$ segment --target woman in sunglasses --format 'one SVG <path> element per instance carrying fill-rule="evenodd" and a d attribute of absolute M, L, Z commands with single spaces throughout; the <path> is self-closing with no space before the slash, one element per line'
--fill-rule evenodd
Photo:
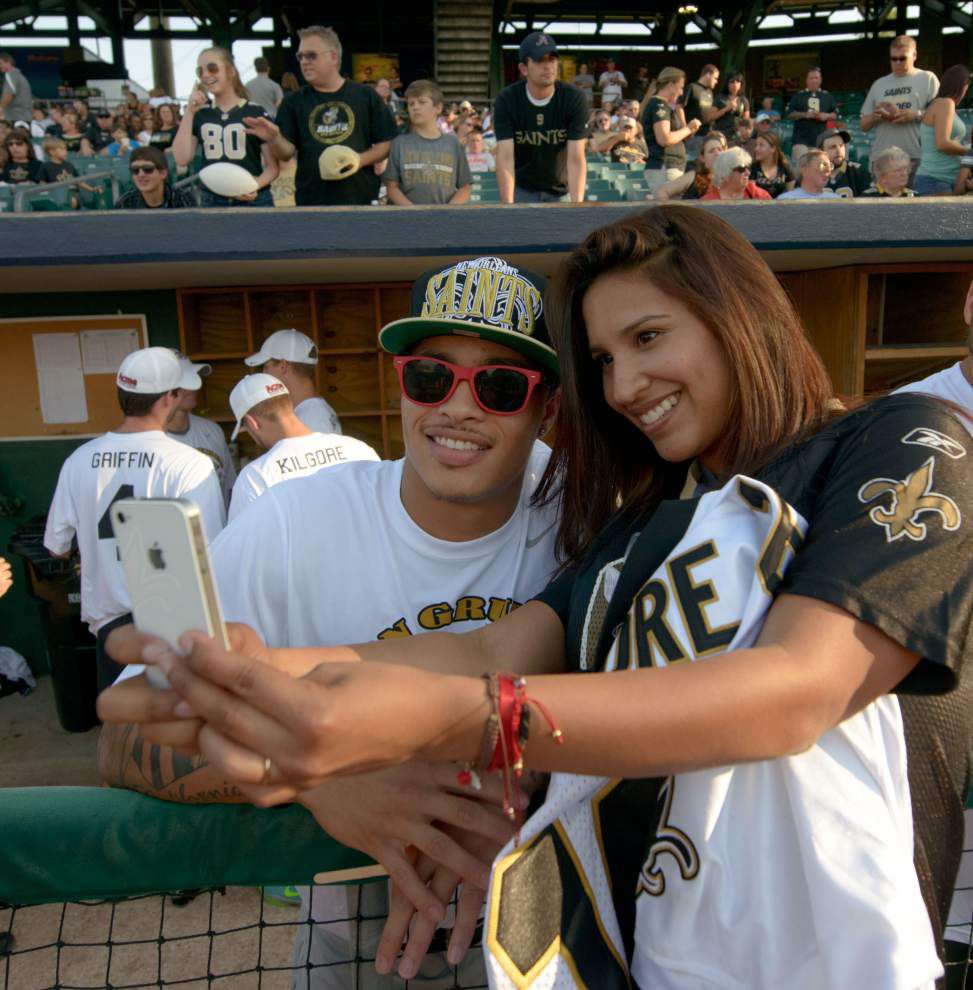
<path fill-rule="evenodd" d="M 204 165 L 226 162 L 242 167 L 254 177 L 258 187 L 256 191 L 235 197 L 221 196 L 207 189 L 202 190 L 202 205 L 210 207 L 244 206 L 273 207 L 271 184 L 278 174 L 279 166 L 269 144 L 247 131 L 244 118 L 268 117 L 266 111 L 260 106 L 251 102 L 233 61 L 231 53 L 221 47 L 205 49 L 198 57 L 196 71 L 197 79 L 172 147 L 177 164 L 187 166 L 194 159 L 198 146 L 202 148 Z"/>
<path fill-rule="evenodd" d="M 417 758 L 468 761 L 459 779 L 472 786 L 492 768 L 515 780 L 519 765 L 554 773 L 545 802 L 494 866 L 483 938 L 491 972 L 502 985 L 629 986 L 676 988 L 931 988 L 942 969 L 936 950 L 961 843 L 945 823 L 959 819 L 969 775 L 973 720 L 962 659 L 970 652 L 973 554 L 969 435 L 950 410 L 930 397 L 896 395 L 845 414 L 785 292 L 747 239 L 707 211 L 669 204 L 595 231 L 567 258 L 548 297 L 564 393 L 546 492 L 559 499 L 563 572 L 536 599 L 469 636 L 417 637 L 302 655 L 309 672 L 298 680 L 199 637 L 185 661 L 166 653 L 164 665 L 187 711 L 207 721 L 197 740 L 202 753 L 262 803 L 274 803 L 324 779 Z M 396 911 L 379 956 L 388 963 L 410 918 Z M 439 897 L 455 879 L 417 865 Z M 412 939 L 427 937 L 419 918 Z"/>
<path fill-rule="evenodd" d="M 4 141 L 4 147 L 7 154 L 7 161 L 0 173 L 0 181 L 10 184 L 31 183 L 38 182 L 42 164 L 37 159 L 29 132 L 24 128 L 17 127 L 10 131 Z"/>
<path fill-rule="evenodd" d="M 750 179 L 752 161 L 751 156 L 741 147 L 733 147 L 719 154 L 713 162 L 712 171 L 713 180 L 710 188 L 701 198 L 705 200 L 772 200 L 771 195 Z"/>

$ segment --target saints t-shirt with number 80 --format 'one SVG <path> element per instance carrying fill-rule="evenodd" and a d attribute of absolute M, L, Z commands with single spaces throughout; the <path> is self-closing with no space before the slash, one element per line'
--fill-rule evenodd
<path fill-rule="evenodd" d="M 93 634 L 109 621 L 131 610 L 109 512 L 110 505 L 121 498 L 184 498 L 194 503 L 201 512 L 205 537 L 209 542 L 223 529 L 225 519 L 223 498 L 212 461 L 204 454 L 155 430 L 132 433 L 109 432 L 77 448 L 63 464 L 46 524 L 44 546 L 55 555 L 67 553 L 76 534 L 81 558 L 81 616 Z"/>
<path fill-rule="evenodd" d="M 204 158 L 204 166 L 224 162 L 242 167 L 255 177 L 260 175 L 264 169 L 261 154 L 263 142 L 255 136 L 247 134 L 243 117 L 268 117 L 266 111 L 261 106 L 241 100 L 238 105 L 225 112 L 215 107 L 203 107 L 194 114 L 192 133 L 198 142 Z"/>

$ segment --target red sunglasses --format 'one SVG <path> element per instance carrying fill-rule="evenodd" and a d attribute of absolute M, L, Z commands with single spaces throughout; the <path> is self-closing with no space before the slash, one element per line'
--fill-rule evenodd
<path fill-rule="evenodd" d="M 424 356 L 395 356 L 393 360 L 403 394 L 414 404 L 432 407 L 441 405 L 452 397 L 461 381 L 468 382 L 477 405 L 486 412 L 497 415 L 511 415 L 521 412 L 527 404 L 535 387 L 543 381 L 542 372 L 504 365 L 461 366 L 436 358 Z"/>

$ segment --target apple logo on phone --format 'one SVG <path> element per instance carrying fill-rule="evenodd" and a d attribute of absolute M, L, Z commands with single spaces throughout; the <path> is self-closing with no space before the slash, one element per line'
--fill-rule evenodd
<path fill-rule="evenodd" d="M 166 566 L 162 550 L 157 543 L 148 550 L 149 563 L 155 570 L 164 570 Z"/>

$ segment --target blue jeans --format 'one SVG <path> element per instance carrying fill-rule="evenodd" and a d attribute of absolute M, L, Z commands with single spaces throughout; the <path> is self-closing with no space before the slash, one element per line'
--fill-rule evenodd
<path fill-rule="evenodd" d="M 514 203 L 524 203 L 565 202 L 567 197 L 546 191 L 531 190 L 516 186 L 514 198 Z"/>
<path fill-rule="evenodd" d="M 256 199 L 252 201 L 239 200 L 219 195 L 204 187 L 200 187 L 200 205 L 207 208 L 220 207 L 273 207 L 273 197 L 269 187 L 262 188 L 258 191 Z"/>
<path fill-rule="evenodd" d="M 953 190 L 953 184 L 946 181 L 934 178 L 926 175 L 918 174 L 915 179 L 914 190 L 919 196 L 936 196 L 951 195 Z"/>

